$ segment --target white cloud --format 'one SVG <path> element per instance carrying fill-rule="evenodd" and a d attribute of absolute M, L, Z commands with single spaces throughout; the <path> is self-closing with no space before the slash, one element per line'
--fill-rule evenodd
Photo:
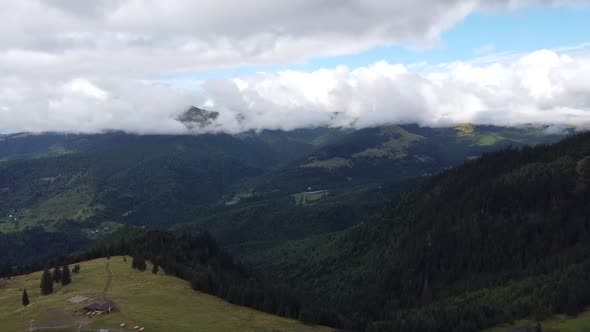
<path fill-rule="evenodd" d="M 380 45 L 404 44 L 409 46 L 426 45 L 435 42 L 442 33 L 475 11 L 512 9 L 535 4 L 557 6 L 580 1 L 548 0 L 358 0 L 326 1 L 308 0 L 283 1 L 269 0 L 238 1 L 234 0 L 173 1 L 109 0 L 84 1 L 71 0 L 23 0 L 4 3 L 0 16 L 3 25 L 0 31 L 0 72 L 19 74 L 28 70 L 40 76 L 60 74 L 81 77 L 91 75 L 143 75 L 233 67 L 249 64 L 281 64 L 304 61 L 313 57 L 356 53 Z"/>
<path fill-rule="evenodd" d="M 271 73 L 260 73 L 239 78 L 209 80 L 202 82 L 200 90 L 192 91 L 177 89 L 166 85 L 134 80 L 110 79 L 76 79 L 56 85 L 0 78 L 0 131 L 41 131 L 46 130 L 84 132 L 94 132 L 106 129 L 124 130 L 141 133 L 184 133 L 186 128 L 173 119 L 190 104 L 221 112 L 219 118 L 206 131 L 237 132 L 254 129 L 290 129 L 315 126 L 367 127 L 388 123 L 416 123 L 426 126 L 445 126 L 464 122 L 501 125 L 540 124 L 589 126 L 590 122 L 590 56 L 583 54 L 567 55 L 548 50 L 541 50 L 515 58 L 512 62 L 476 64 L 461 62 L 439 66 L 437 70 L 426 73 L 416 73 L 403 65 L 378 62 L 366 67 L 353 69 L 343 66 L 308 73 L 290 70 Z"/>
<path fill-rule="evenodd" d="M 558 0 L 356 0 L 329 1 L 223 0 L 183 1 L 100 0 L 85 2 L 74 0 L 23 0 L 4 3 L 0 16 L 0 132 L 55 130 L 93 132 L 116 129 L 142 133 L 155 132 L 181 133 L 185 128 L 173 119 L 179 111 L 192 104 L 209 106 L 221 112 L 216 129 L 233 132 L 254 128 L 291 128 L 321 125 L 366 126 L 386 122 L 416 122 L 427 125 L 439 125 L 459 121 L 511 123 L 540 121 L 575 122 L 585 121 L 588 99 L 587 61 L 581 52 L 569 58 L 556 52 L 533 53 L 530 58 L 514 55 L 486 56 L 478 63 L 455 63 L 437 67 L 435 72 L 417 74 L 405 66 L 382 62 L 363 68 L 338 67 L 309 73 L 293 71 L 259 74 L 235 79 L 198 81 L 200 88 L 192 92 L 154 83 L 154 77 L 165 77 L 168 82 L 181 73 L 260 64 L 288 64 L 322 56 L 352 54 L 381 45 L 425 46 L 435 42 L 441 34 L 475 11 L 509 10 L 531 5 L 561 6 L 579 2 Z"/>

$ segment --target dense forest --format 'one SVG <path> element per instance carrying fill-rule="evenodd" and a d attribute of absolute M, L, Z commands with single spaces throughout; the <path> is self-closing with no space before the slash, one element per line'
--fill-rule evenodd
<path fill-rule="evenodd" d="M 312 293 L 347 318 L 342 324 L 357 329 L 411 331 L 473 331 L 525 316 L 545 317 L 556 312 L 575 313 L 590 303 L 584 282 L 589 277 L 590 251 L 590 218 L 587 212 L 587 204 L 590 200 L 590 134 L 580 134 L 551 146 L 528 147 L 492 153 L 436 176 L 417 189 L 405 194 L 373 218 L 347 231 L 280 245 L 270 250 L 252 251 L 243 258 L 270 279 L 283 281 L 299 290 Z"/>
<path fill-rule="evenodd" d="M 63 256 L 82 249 L 90 244 L 91 241 L 78 232 L 48 232 L 38 227 L 17 233 L 0 234 L 0 277 L 9 276 L 42 269 L 45 261 L 50 260 L 56 257 Z"/>

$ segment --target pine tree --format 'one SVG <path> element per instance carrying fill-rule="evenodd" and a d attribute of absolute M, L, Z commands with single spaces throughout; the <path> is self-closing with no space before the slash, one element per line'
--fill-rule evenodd
<path fill-rule="evenodd" d="M 138 258 L 137 267 L 138 270 L 142 272 L 146 271 L 147 267 L 146 263 L 144 258 L 140 257 L 142 258 Z"/>
<path fill-rule="evenodd" d="M 66 264 L 65 263 L 62 269 L 62 274 L 61 283 L 63 286 L 67 285 L 71 283 L 71 278 L 69 266 Z"/>
<path fill-rule="evenodd" d="M 48 269 L 45 269 L 42 276 L 41 285 L 41 294 L 44 295 L 48 295 L 52 293 L 53 291 L 53 280 L 51 274 Z"/>
<path fill-rule="evenodd" d="M 142 272 L 146 270 L 147 268 L 146 262 L 144 261 L 146 260 L 141 257 L 138 257 L 134 256 L 132 260 L 132 269 L 136 269 Z"/>
<path fill-rule="evenodd" d="M 26 289 L 23 290 L 22 299 L 22 303 L 25 307 L 29 305 L 30 303 L 27 291 Z"/>
<path fill-rule="evenodd" d="M 57 283 L 61 281 L 62 277 L 62 275 L 61 271 L 59 267 L 55 267 L 53 273 L 53 282 Z"/>
<path fill-rule="evenodd" d="M 152 270 L 153 275 L 154 274 L 157 274 L 159 270 L 159 269 L 158 265 L 154 263 Z"/>

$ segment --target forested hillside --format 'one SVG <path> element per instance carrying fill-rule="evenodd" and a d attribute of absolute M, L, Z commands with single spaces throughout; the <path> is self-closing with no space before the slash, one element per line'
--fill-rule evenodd
<path fill-rule="evenodd" d="M 269 250 L 253 251 L 244 258 L 272 280 L 280 280 L 300 290 L 313 293 L 350 319 L 344 325 L 350 324 L 359 329 L 407 331 L 473 331 L 521 317 L 534 315 L 541 318 L 556 312 L 575 313 L 590 303 L 586 281 L 590 276 L 590 219 L 586 206 L 590 199 L 590 134 L 580 134 L 552 146 L 526 147 L 489 154 L 434 177 L 418 189 L 407 193 L 377 216 L 347 231 L 290 243 Z"/>
<path fill-rule="evenodd" d="M 217 201 L 188 185 L 201 174 L 205 184 L 212 180 L 193 164 L 206 165 L 203 160 L 213 160 L 208 172 L 217 172 L 231 160 L 238 160 L 236 174 L 266 172 L 261 163 L 236 151 L 227 158 L 207 159 L 216 151 L 213 144 L 200 145 L 187 156 L 152 145 L 122 145 L 118 151 L 121 164 L 113 166 L 88 153 L 69 154 L 56 158 L 7 161 L 0 165 L 13 173 L 11 188 L 3 194 L 21 193 L 2 202 L 23 202 L 54 197 L 82 179 L 93 179 L 97 195 L 108 208 L 95 210 L 94 217 L 107 218 L 114 207 L 126 204 L 124 193 L 135 196 L 134 207 L 145 205 L 146 217 L 128 223 L 140 225 L 181 225 L 182 215 L 172 208 L 185 201 L 189 210 L 200 206 L 216 213 L 194 216 L 192 227 L 200 230 L 210 227 L 247 265 L 239 264 L 207 235 L 191 235 L 183 225 L 179 234 L 135 228 L 118 231 L 82 254 L 68 258 L 81 260 L 108 255 L 127 254 L 155 261 L 171 273 L 191 282 L 195 288 L 223 297 L 235 303 L 310 322 L 356 330 L 387 331 L 474 331 L 522 317 L 543 318 L 557 312 L 574 314 L 590 303 L 585 282 L 590 276 L 590 221 L 586 208 L 590 195 L 590 134 L 580 134 L 553 145 L 514 147 L 473 159 L 439 174 L 382 187 L 360 187 L 348 192 L 335 189 L 324 199 L 303 204 L 291 195 L 242 197 L 238 202 L 216 210 L 209 206 Z M 79 161 L 85 161 L 88 170 L 63 182 L 58 176 L 44 185 L 45 191 L 28 187 L 44 174 L 34 172 L 61 169 L 74 175 Z M 279 240 L 300 238 L 314 232 L 328 232 L 362 221 L 346 230 L 284 243 Z M 59 245 L 60 237 L 56 235 L 56 250 L 63 255 L 77 248 Z M 381 209 L 370 202 L 377 196 L 376 202 L 398 197 Z M 13 243 L 24 245 L 28 238 L 11 234 Z M 398 196 L 401 183 L 406 188 L 416 184 L 415 189 Z M 218 176 L 212 179 L 230 179 L 229 167 Z M 161 222 L 147 217 L 157 218 L 170 210 L 169 218 Z M 204 199 L 202 205 L 185 199 Z M 139 148 L 149 146 L 149 154 Z M 300 209 L 290 219 L 288 213 Z M 48 164 L 37 168 L 35 162 Z M 235 178 L 234 184 L 247 179 Z M 195 191 L 194 195 L 176 195 Z M 4 265 L 3 271 L 10 271 L 10 266 Z M 148 170 L 159 171 L 155 177 Z M 322 229 L 316 222 L 326 222 Z M 60 224 L 46 224 L 49 229 Z M 78 228 L 67 234 L 77 234 Z M 370 217 L 373 210 L 381 211 Z"/>
<path fill-rule="evenodd" d="M 93 239 L 127 224 L 154 227 L 170 227 L 209 230 L 225 244 L 233 245 L 253 242 L 304 238 L 309 235 L 340 230 L 357 223 L 408 186 L 469 158 L 475 158 L 483 152 L 511 145 L 533 144 L 557 139 L 563 136 L 548 133 L 542 128 L 509 128 L 462 125 L 457 127 L 436 129 L 413 126 L 386 126 L 355 131 L 330 128 L 305 129 L 286 132 L 269 130 L 231 135 L 226 134 L 185 136 L 133 135 L 116 132 L 92 135 L 26 134 L 3 136 L 0 142 L 0 155 L 8 160 L 0 161 L 0 233 L 18 232 L 34 226 L 53 232 L 77 229 Z M 323 190 L 322 199 L 301 205 L 302 194 Z"/>
<path fill-rule="evenodd" d="M 378 183 L 432 175 L 458 164 L 469 158 L 475 158 L 483 153 L 493 151 L 503 147 L 530 145 L 554 142 L 564 137 L 562 135 L 550 134 L 542 128 L 509 128 L 486 126 L 474 126 L 467 124 L 449 128 L 427 128 L 414 125 L 394 126 L 385 126 L 363 129 L 351 132 L 334 140 L 330 144 L 322 146 L 310 153 L 267 176 L 264 180 L 266 190 L 279 190 L 285 192 L 294 192 L 303 191 L 310 187 L 314 190 L 339 187 L 354 186 L 370 183 Z"/>

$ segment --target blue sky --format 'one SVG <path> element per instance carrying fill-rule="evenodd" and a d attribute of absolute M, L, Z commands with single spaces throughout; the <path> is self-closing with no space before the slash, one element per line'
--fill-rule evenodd
<path fill-rule="evenodd" d="M 399 63 L 410 66 L 414 64 L 425 63 L 432 65 L 457 61 L 467 61 L 489 55 L 508 52 L 525 53 L 543 49 L 556 49 L 575 46 L 590 42 L 590 6 L 556 8 L 536 7 L 510 12 L 473 13 L 460 23 L 444 33 L 436 44 L 422 47 L 410 45 L 381 46 L 361 53 L 341 56 L 314 58 L 304 63 L 283 65 L 249 66 L 224 70 L 209 71 L 179 76 L 180 82 L 174 82 L 178 86 L 184 86 L 183 79 L 200 80 L 248 75 L 259 71 L 270 72 L 289 69 L 308 72 L 324 68 L 333 68 L 339 65 L 344 65 L 354 68 L 365 66 L 383 60 L 393 64 Z"/>

